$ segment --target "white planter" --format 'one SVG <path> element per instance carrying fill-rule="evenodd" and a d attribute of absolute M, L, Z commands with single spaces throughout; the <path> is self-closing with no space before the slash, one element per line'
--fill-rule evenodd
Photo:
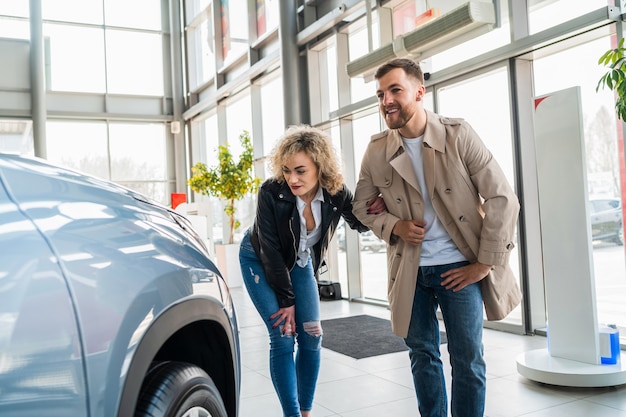
<path fill-rule="evenodd" d="M 215 247 L 217 263 L 217 266 L 225 279 L 229 287 L 241 287 L 243 283 L 242 278 L 239 259 L 239 251 L 240 243 L 234 244 L 216 244 Z"/>

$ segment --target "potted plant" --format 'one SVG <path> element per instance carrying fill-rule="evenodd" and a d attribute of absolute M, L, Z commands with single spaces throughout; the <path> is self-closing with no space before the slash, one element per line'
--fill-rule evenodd
<path fill-rule="evenodd" d="M 209 169 L 203 162 L 196 163 L 192 168 L 192 177 L 187 181 L 192 190 L 199 193 L 216 197 L 226 201 L 224 209 L 229 219 L 229 244 L 234 244 L 234 231 L 239 228 L 241 222 L 235 218 L 236 211 L 235 202 L 243 198 L 248 194 L 256 191 L 261 180 L 253 175 L 253 149 L 251 140 L 248 132 L 244 130 L 239 137 L 243 150 L 237 163 L 231 153 L 228 144 L 218 146 L 218 165 Z"/>
<path fill-rule="evenodd" d="M 195 192 L 219 198 L 226 201 L 224 210 L 229 220 L 229 236 L 227 245 L 215 245 L 218 267 L 231 286 L 240 286 L 242 282 L 238 259 L 238 245 L 234 245 L 234 232 L 240 225 L 240 221 L 236 219 L 236 211 L 235 202 L 256 191 L 261 180 L 253 175 L 253 146 L 248 132 L 244 130 L 239 136 L 243 151 L 236 162 L 227 144 L 218 146 L 218 165 L 209 169 L 203 162 L 196 163 L 192 168 L 192 175 L 187 182 L 191 189 Z"/>
<path fill-rule="evenodd" d="M 625 55 L 626 51 L 624 47 L 624 38 L 621 38 L 616 48 L 607 50 L 598 60 L 598 64 L 605 66 L 610 69 L 600 79 L 596 87 L 596 91 L 605 87 L 616 92 L 617 96 L 615 106 L 618 118 L 626 122 L 626 59 Z"/>

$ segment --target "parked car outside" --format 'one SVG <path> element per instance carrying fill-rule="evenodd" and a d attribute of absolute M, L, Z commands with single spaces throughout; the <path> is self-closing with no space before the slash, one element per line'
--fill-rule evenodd
<path fill-rule="evenodd" d="M 362 251 L 380 252 L 381 251 L 386 250 L 386 242 L 383 240 L 376 237 L 372 231 L 368 231 L 363 233 L 359 234 L 360 247 Z"/>
<path fill-rule="evenodd" d="M 56 166 L 39 159 L 0 154 L 0 415 L 13 417 L 58 416 L 68 417 L 195 416 L 236 417 L 239 412 L 240 360 L 237 320 L 229 289 L 209 257 L 209 253 L 187 219 L 173 211 L 121 186 Z"/>
<path fill-rule="evenodd" d="M 592 233 L 592 239 L 598 241 L 608 241 L 620 245 L 624 245 L 623 215 L 621 201 L 619 198 L 592 198 L 590 201 L 590 213 Z"/>

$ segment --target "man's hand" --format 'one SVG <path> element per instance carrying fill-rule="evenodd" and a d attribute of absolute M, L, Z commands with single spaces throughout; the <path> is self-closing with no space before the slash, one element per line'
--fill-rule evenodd
<path fill-rule="evenodd" d="M 425 234 L 425 230 L 426 222 L 418 220 L 401 220 L 396 222 L 393 228 L 392 233 L 398 236 L 408 244 L 415 245 L 420 244 L 424 240 Z"/>
<path fill-rule="evenodd" d="M 440 275 L 444 279 L 440 284 L 447 289 L 457 292 L 468 286 L 481 280 L 487 276 L 492 266 L 476 262 L 462 267 L 449 270 Z"/>

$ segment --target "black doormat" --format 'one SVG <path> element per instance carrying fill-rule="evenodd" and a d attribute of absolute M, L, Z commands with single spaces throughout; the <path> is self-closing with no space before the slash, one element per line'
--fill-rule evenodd
<path fill-rule="evenodd" d="M 323 347 L 356 359 L 360 359 L 379 355 L 409 350 L 402 338 L 394 334 L 391 329 L 391 324 L 389 320 L 367 315 L 359 315 L 322 321 L 323 334 L 322 343 Z M 445 333 L 441 331 L 441 344 L 448 342 Z"/>

